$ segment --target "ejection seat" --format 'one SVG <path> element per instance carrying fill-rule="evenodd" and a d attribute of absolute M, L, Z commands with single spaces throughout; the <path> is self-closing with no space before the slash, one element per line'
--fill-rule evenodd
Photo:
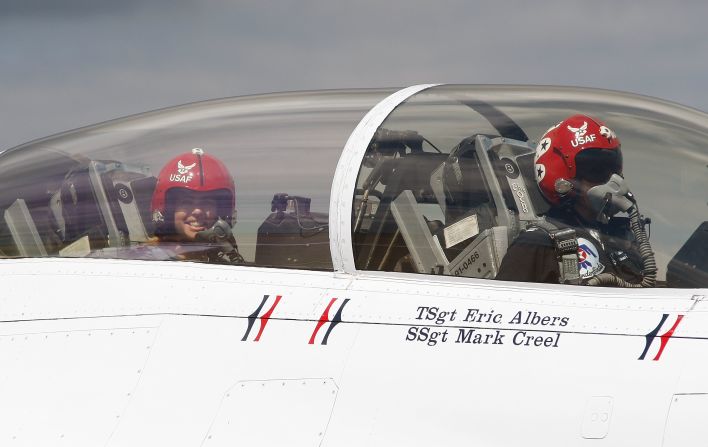
<path fill-rule="evenodd" d="M 477 135 L 463 140 L 440 165 L 433 169 L 427 178 L 436 203 L 442 208 L 446 220 L 432 226 L 419 209 L 420 198 L 409 189 L 403 190 L 391 203 L 390 209 L 395 221 L 395 226 L 402 236 L 416 272 L 485 278 L 494 278 L 509 244 L 518 233 L 532 222 L 543 219 L 540 215 L 546 206 L 535 185 L 533 178 L 533 159 L 535 151 L 530 143 L 521 141 Z"/>
<path fill-rule="evenodd" d="M 126 247 L 136 242 L 145 242 L 151 233 L 150 200 L 157 180 L 144 169 L 129 167 L 118 161 L 76 160 L 62 155 L 50 154 L 57 163 L 51 164 L 51 169 L 42 171 L 42 177 L 30 182 L 11 184 L 1 199 L 3 204 L 0 226 L 0 248 L 5 256 L 86 256 L 97 250 Z"/>
<path fill-rule="evenodd" d="M 410 250 L 403 238 L 393 204 L 402 194 L 417 204 L 436 204 L 436 198 L 429 181 L 432 172 L 448 158 L 446 154 L 420 152 L 415 152 L 399 157 L 391 157 L 380 161 L 375 175 L 381 175 L 380 183 L 385 186 L 382 192 L 375 192 L 379 202 L 367 233 L 354 232 L 354 243 L 358 251 L 357 262 L 364 269 L 393 271 L 401 268 L 401 259 L 408 254 Z M 436 231 L 440 223 L 425 217 L 421 214 L 421 224 L 427 232 Z"/>

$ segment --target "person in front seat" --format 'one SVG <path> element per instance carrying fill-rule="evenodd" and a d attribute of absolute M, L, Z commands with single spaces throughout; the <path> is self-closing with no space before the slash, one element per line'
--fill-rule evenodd
<path fill-rule="evenodd" d="M 574 115 L 553 126 L 542 137 L 536 149 L 535 162 L 535 180 L 542 194 L 551 205 L 545 221 L 529 227 L 518 236 L 509 248 L 501 264 L 497 279 L 530 282 L 579 284 L 628 287 L 653 287 L 655 282 L 656 265 L 644 229 L 644 220 L 639 214 L 634 196 L 629 192 L 622 174 L 623 164 L 620 141 L 612 130 L 598 120 L 586 115 Z M 619 212 L 627 212 L 629 218 L 614 217 Z"/>

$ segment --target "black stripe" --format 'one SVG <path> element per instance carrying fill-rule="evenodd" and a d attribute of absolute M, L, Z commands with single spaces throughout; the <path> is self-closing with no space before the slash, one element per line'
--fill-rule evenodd
<path fill-rule="evenodd" d="M 350 324 L 399 327 L 409 327 L 413 326 L 421 327 L 457 329 L 474 329 L 497 330 L 510 332 L 521 330 L 534 333 L 556 333 L 578 335 L 620 336 L 627 337 L 645 337 L 644 335 L 616 332 L 598 332 L 561 330 L 522 328 L 473 326 L 461 326 L 457 325 L 443 326 L 432 324 L 421 324 L 363 321 L 342 321 L 343 324 Z M 64 317 L 56 317 L 7 320 L 1 320 L 0 324 L 36 322 L 43 321 L 61 321 L 132 317 L 176 316 L 183 317 L 216 318 L 222 318 L 243 319 L 248 317 L 233 315 L 205 314 L 180 312 L 157 312 L 153 313 L 143 313 Z M 271 317 L 268 321 L 307 322 L 311 323 L 319 321 L 318 319 L 298 318 Z M 708 336 L 687 336 L 673 335 L 670 339 L 691 340 L 701 340 L 708 341 Z M 1 337 L 21 335 L 19 334 L 3 334 Z M 72 331 L 69 330 L 59 332 Z"/>
<path fill-rule="evenodd" d="M 248 318 L 248 324 L 247 329 L 241 341 L 246 341 L 254 324 L 262 309 L 269 297 L 269 295 L 265 295 L 262 301 L 258 307 Z"/>
<path fill-rule="evenodd" d="M 670 314 L 663 314 L 662 319 L 654 330 L 645 335 L 646 340 L 646 344 L 644 350 L 638 359 L 639 360 L 643 360 L 645 357 L 653 341 L 657 335 L 660 329 Z"/>
<path fill-rule="evenodd" d="M 342 321 L 342 312 L 347 303 L 351 300 L 346 298 L 343 303 L 335 315 L 327 331 L 326 332 L 321 345 L 326 345 L 330 334 L 333 331 L 334 327 Z"/>

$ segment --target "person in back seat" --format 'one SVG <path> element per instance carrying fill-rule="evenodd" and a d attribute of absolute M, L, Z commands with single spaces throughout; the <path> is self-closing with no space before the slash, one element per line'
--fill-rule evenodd
<path fill-rule="evenodd" d="M 633 287 L 650 287 L 654 285 L 655 265 L 644 229 L 644 221 L 639 214 L 634 197 L 629 191 L 622 176 L 623 164 L 620 141 L 612 130 L 598 120 L 586 115 L 574 115 L 553 126 L 542 137 L 536 149 L 535 162 L 535 180 L 542 194 L 551 206 L 545 221 L 531 226 L 514 240 L 502 262 L 496 279 L 531 282 L 576 284 Z M 620 211 L 627 212 L 630 219 L 613 217 Z"/>
<path fill-rule="evenodd" d="M 219 159 L 207 154 L 201 149 L 195 148 L 170 160 L 160 171 L 151 203 L 152 220 L 155 227 L 156 242 L 159 247 L 170 252 L 170 258 L 203 262 L 230 263 L 242 263 L 243 259 L 239 253 L 231 230 L 235 209 L 235 187 L 233 178 L 226 167 Z"/>

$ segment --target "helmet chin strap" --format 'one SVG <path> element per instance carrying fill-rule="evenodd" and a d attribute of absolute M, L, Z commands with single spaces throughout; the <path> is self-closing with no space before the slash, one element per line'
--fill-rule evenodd
<path fill-rule="evenodd" d="M 636 201 L 629 189 L 624 178 L 617 174 L 613 174 L 607 183 L 590 188 L 587 192 L 588 201 L 593 211 L 597 213 L 596 218 L 600 223 L 607 224 L 610 218 L 619 212 L 627 212 L 636 205 Z"/>

